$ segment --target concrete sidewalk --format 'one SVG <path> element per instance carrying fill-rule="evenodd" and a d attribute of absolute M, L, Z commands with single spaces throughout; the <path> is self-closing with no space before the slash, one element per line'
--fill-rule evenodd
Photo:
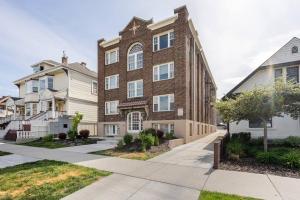
<path fill-rule="evenodd" d="M 199 191 L 205 189 L 205 190 L 249 196 L 264 199 L 286 199 L 296 200 L 300 199 L 300 179 L 296 179 L 269 175 L 219 170 L 212 170 L 212 150 L 211 148 L 212 142 L 219 134 L 213 134 L 206 137 L 185 145 L 180 146 L 162 155 L 147 161 L 132 160 L 113 157 L 107 157 L 57 149 L 47 149 L 0 143 L 0 150 L 15 153 L 21 155 L 39 159 L 45 159 L 63 161 L 94 168 L 114 172 L 115 174 L 105 178 L 76 192 L 66 199 L 100 199 L 132 199 L 197 199 Z"/>

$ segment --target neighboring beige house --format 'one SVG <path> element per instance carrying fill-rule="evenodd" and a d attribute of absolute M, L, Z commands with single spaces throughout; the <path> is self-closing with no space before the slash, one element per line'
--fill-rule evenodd
<path fill-rule="evenodd" d="M 30 122 L 32 128 L 36 125 L 42 126 L 49 125 L 45 122 L 57 122 L 64 121 L 61 125 L 62 127 L 44 129 L 44 132 L 66 132 L 70 126 L 70 118 L 77 112 L 82 113 L 83 117 L 82 124 L 92 124 L 97 122 L 97 93 L 98 89 L 97 78 L 97 73 L 87 68 L 85 63 L 68 63 L 68 58 L 64 55 L 61 63 L 50 60 L 44 60 L 31 66 L 33 73 L 13 82 L 19 89 L 19 99 L 9 99 L 6 104 L 12 108 L 14 114 L 12 120 L 19 120 L 21 117 Z"/>
<path fill-rule="evenodd" d="M 269 86 L 273 84 L 277 78 L 282 78 L 285 80 L 294 81 L 299 85 L 300 63 L 300 39 L 295 37 L 294 37 L 276 52 L 261 65 L 243 80 L 229 92 L 226 96 L 230 96 L 244 92 L 260 86 Z M 274 117 L 269 120 L 268 127 L 269 138 L 284 138 L 290 136 L 300 136 L 300 119 L 294 119 L 287 115 L 282 116 L 284 117 Z M 259 137 L 263 136 L 263 130 L 261 120 L 258 119 L 250 121 L 244 120 L 237 124 L 236 122 L 230 123 L 230 133 L 243 132 L 251 132 L 253 137 Z"/>

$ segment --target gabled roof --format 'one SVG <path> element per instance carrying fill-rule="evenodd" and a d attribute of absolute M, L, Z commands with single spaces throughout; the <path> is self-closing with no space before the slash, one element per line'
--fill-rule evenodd
<path fill-rule="evenodd" d="M 238 84 L 226 94 L 226 95 L 222 98 L 231 96 L 234 92 L 237 89 L 253 76 L 257 73 L 257 71 L 265 69 L 268 67 L 273 66 L 273 67 L 285 65 L 289 65 L 300 64 L 300 39 L 296 37 L 294 37 L 290 40 L 265 61 L 258 67 L 245 78 Z M 299 51 L 298 53 L 292 53 L 291 50 L 293 46 L 297 46 Z"/>
<path fill-rule="evenodd" d="M 56 64 L 54 66 L 48 69 L 35 73 L 29 75 L 21 78 L 13 82 L 13 83 L 17 85 L 22 81 L 24 81 L 24 79 L 31 79 L 38 76 L 52 72 L 53 72 L 60 69 L 66 69 L 75 71 L 92 77 L 97 78 L 97 72 L 91 70 L 85 66 L 80 63 L 76 62 L 65 65 L 62 64 L 52 60 L 46 60 L 50 63 Z M 42 63 L 45 61 L 42 61 L 38 63 Z M 36 66 L 38 64 L 37 62 Z"/>
<path fill-rule="evenodd" d="M 61 64 L 57 62 L 52 60 L 43 60 L 39 62 L 32 65 L 30 66 L 32 67 L 42 64 L 42 63 L 46 63 L 50 65 L 55 66 L 60 65 Z"/>
<path fill-rule="evenodd" d="M 122 31 L 119 32 L 119 35 L 123 34 L 121 33 L 123 32 L 127 29 L 130 29 L 131 28 L 131 24 L 134 22 L 138 22 L 139 24 L 143 24 L 147 25 L 153 23 L 153 19 L 145 20 L 141 18 L 134 16 L 125 27 Z"/>
<path fill-rule="evenodd" d="M 97 78 L 97 72 L 93 71 L 88 68 L 77 62 L 73 63 L 71 63 L 66 66 L 63 67 L 79 72 L 83 74 L 84 74 Z"/>

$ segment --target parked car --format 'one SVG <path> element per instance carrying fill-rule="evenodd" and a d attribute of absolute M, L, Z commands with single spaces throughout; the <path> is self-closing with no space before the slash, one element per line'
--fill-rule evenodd
<path fill-rule="evenodd" d="M 217 126 L 218 128 L 227 129 L 227 125 L 225 123 L 221 122 L 217 124 Z"/>

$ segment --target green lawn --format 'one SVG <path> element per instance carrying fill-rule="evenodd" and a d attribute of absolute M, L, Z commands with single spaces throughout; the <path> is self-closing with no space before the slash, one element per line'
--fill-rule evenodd
<path fill-rule="evenodd" d="M 19 144 L 22 145 L 36 147 L 40 147 L 52 149 L 65 147 L 69 147 L 65 144 L 54 141 L 49 141 L 37 140 L 35 141 L 30 142 Z"/>
<path fill-rule="evenodd" d="M 12 153 L 0 151 L 0 156 L 10 155 Z"/>
<path fill-rule="evenodd" d="M 29 142 L 18 144 L 21 145 L 36 147 L 40 147 L 52 149 L 58 148 L 69 147 L 77 145 L 79 146 L 80 145 L 95 144 L 96 142 L 95 140 L 90 138 L 83 140 L 79 140 L 79 139 L 75 141 L 67 140 L 52 139 L 48 139 L 46 135 L 44 138 Z M 75 143 L 76 141 L 76 145 Z"/>
<path fill-rule="evenodd" d="M 248 197 L 244 197 L 236 195 L 227 194 L 215 192 L 203 191 L 201 191 L 201 193 L 199 197 L 199 200 L 201 199 L 202 200 L 257 200 L 259 199 Z"/>
<path fill-rule="evenodd" d="M 0 170 L 0 200 L 7 200 L 31 200 L 35 199 L 52 200 L 60 199 L 98 180 L 102 177 L 110 175 L 110 172 L 100 171 L 93 169 L 74 165 L 62 162 L 54 161 L 44 160 L 36 162 L 24 164 L 6 168 Z"/>
<path fill-rule="evenodd" d="M 163 153 L 165 153 L 165 151 L 161 152 L 157 152 L 153 153 L 148 151 L 144 152 L 134 151 L 131 152 L 119 150 L 113 149 L 107 149 L 109 150 L 105 150 L 93 152 L 91 154 L 101 155 L 117 157 L 129 159 L 140 160 L 147 160 L 159 155 Z"/>

